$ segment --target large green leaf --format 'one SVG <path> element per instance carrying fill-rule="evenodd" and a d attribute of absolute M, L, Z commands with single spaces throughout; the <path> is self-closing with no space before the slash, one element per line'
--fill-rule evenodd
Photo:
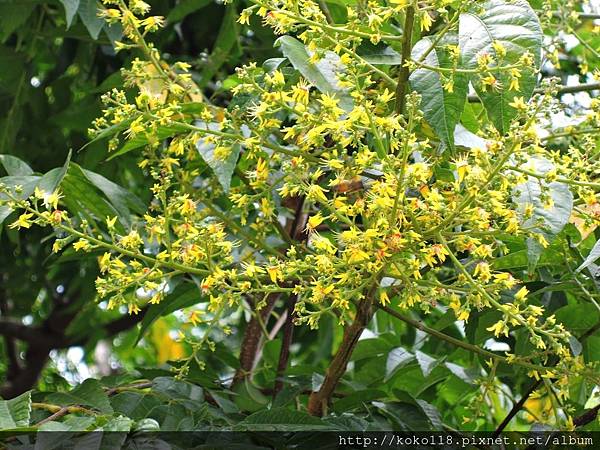
<path fill-rule="evenodd" d="M 178 310 L 195 304 L 201 302 L 201 295 L 197 287 L 192 284 L 187 283 L 185 284 L 180 284 L 159 303 L 151 306 L 147 311 L 142 322 L 136 343 L 142 338 L 148 329 L 159 317 L 167 315 Z"/>
<path fill-rule="evenodd" d="M 598 240 L 594 245 L 590 252 L 586 258 L 581 265 L 577 268 L 576 272 L 580 272 L 591 265 L 592 264 L 599 258 L 600 258 L 600 240 Z"/>
<path fill-rule="evenodd" d="M 0 155 L 0 163 L 4 168 L 9 176 L 23 176 L 32 175 L 33 171 L 27 163 L 16 157 L 11 155 Z"/>
<path fill-rule="evenodd" d="M 27 427 L 29 424 L 31 409 L 31 392 L 29 391 L 9 400 L 0 400 L 0 430 L 12 429 L 22 427 Z"/>
<path fill-rule="evenodd" d="M 276 40 L 275 46 L 279 46 L 282 52 L 289 60 L 294 67 L 311 83 L 320 91 L 334 96 L 339 99 L 339 104 L 343 109 L 348 110 L 352 109 L 353 102 L 348 92 L 340 87 L 336 75 L 344 70 L 344 65 L 340 60 L 339 56 L 332 52 L 327 52 L 323 58 L 314 64 L 310 60 L 311 56 L 308 50 L 304 44 L 298 40 L 290 36 L 283 36 Z"/>
<path fill-rule="evenodd" d="M 71 391 L 67 392 L 59 392 L 51 394 L 47 398 L 49 402 L 65 406 L 79 405 L 92 407 L 105 414 L 111 414 L 113 410 L 107 395 L 97 380 L 93 379 L 88 379 Z"/>
<path fill-rule="evenodd" d="M 474 75 L 471 81 L 487 112 L 488 116 L 499 131 L 505 133 L 517 112 L 510 104 L 515 96 L 522 96 L 526 100 L 530 99 L 536 84 L 537 70 L 540 66 L 541 50 L 543 35 L 537 15 L 526 0 L 505 1 L 501 0 L 490 0 L 476 4 L 471 11 L 461 14 L 459 22 L 459 39 L 461 67 L 465 69 L 478 69 L 478 57 L 486 53 L 492 55 L 498 62 L 498 55 L 493 46 L 494 41 L 500 43 L 506 50 L 506 54 L 499 62 L 500 67 L 517 64 L 524 53 L 529 52 L 533 55 L 535 66 L 521 69 L 520 88 L 509 92 L 510 74 L 505 71 L 491 71 L 499 83 L 494 89 L 483 87 L 478 74 Z"/>
<path fill-rule="evenodd" d="M 465 105 L 468 88 L 468 78 L 466 74 L 457 72 L 453 76 L 453 83 L 452 92 L 443 88 L 444 83 L 439 73 L 433 70 L 421 68 L 416 70 L 411 74 L 409 79 L 411 87 L 421 95 L 421 108 L 425 117 L 440 138 L 453 151 L 455 140 L 454 134 L 455 128 L 460 119 Z M 458 44 L 458 37 L 454 34 L 449 34 L 428 53 L 423 62 L 430 66 L 450 69 L 454 66 L 447 46 Z M 417 61 L 421 60 L 426 51 L 431 48 L 433 42 L 431 38 L 427 37 L 417 42 L 412 51 L 412 58 Z"/>
<path fill-rule="evenodd" d="M 99 8 L 100 6 L 97 0 L 80 0 L 80 4 L 78 10 L 79 17 L 80 17 L 88 32 L 93 39 L 97 39 L 105 23 L 103 19 L 98 16 Z"/>
<path fill-rule="evenodd" d="M 319 419 L 302 412 L 283 408 L 275 408 L 268 410 L 262 410 L 252 414 L 235 427 L 238 430 L 246 430 L 283 431 L 313 431 L 321 429 L 326 429 L 329 427 Z"/>
<path fill-rule="evenodd" d="M 60 0 L 63 5 L 65 9 L 65 15 L 67 23 L 67 27 L 70 27 L 80 5 L 80 0 Z"/>
<path fill-rule="evenodd" d="M 522 226 L 527 229 L 543 234 L 550 241 L 563 229 L 568 222 L 573 208 L 573 196 L 567 184 L 555 181 L 550 183 L 537 177 L 529 176 L 527 181 L 516 186 L 513 193 L 513 200 L 517 205 L 517 211 L 521 218 Z M 543 176 L 554 168 L 553 164 L 546 159 L 539 157 L 532 157 L 527 164 L 534 172 Z M 530 262 L 530 271 L 537 264 L 543 249 L 539 243 L 530 237 L 527 241 L 528 254 Z M 553 204 L 552 208 L 546 208 L 542 200 L 545 192 L 552 198 Z M 528 205 L 533 207 L 533 214 L 528 219 L 523 216 Z"/>

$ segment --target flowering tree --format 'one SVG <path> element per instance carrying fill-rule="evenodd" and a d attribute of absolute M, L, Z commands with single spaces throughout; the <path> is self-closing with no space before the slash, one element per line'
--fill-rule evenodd
<path fill-rule="evenodd" d="M 38 224 L 53 234 L 53 252 L 65 255 L 90 254 L 97 258 L 100 274 L 94 284 L 101 307 L 143 317 L 140 338 L 160 316 L 181 309 L 187 322 L 176 338 L 189 349 L 171 364 L 177 379 L 215 388 L 210 355 L 243 331 L 236 362 L 229 362 L 230 380 L 221 377 L 218 394 L 207 390 L 204 396 L 228 414 L 232 397 L 236 411 L 263 411 L 272 395 L 271 406 L 331 417 L 360 408 L 361 402 L 385 399 L 407 403 L 427 419 L 418 428 L 435 428 L 440 414 L 424 408 L 441 378 L 447 403 L 462 385 L 473 386 L 443 423 L 470 429 L 504 429 L 528 401 L 532 420 L 568 430 L 592 421 L 580 416 L 584 409 L 599 409 L 591 389 L 598 384 L 597 353 L 591 344 L 600 325 L 595 261 L 600 251 L 595 239 L 599 164 L 596 133 L 600 123 L 600 102 L 593 98 L 576 126 L 557 130 L 551 118 L 565 106 L 558 98 L 562 93 L 594 90 L 600 77 L 597 46 L 577 33 L 590 19 L 548 0 L 534 8 L 525 0 L 328 2 L 308 0 L 253 0 L 239 15 L 238 24 L 248 27 L 258 19 L 275 32 L 282 57 L 249 62 L 224 81 L 230 94 L 224 102 L 208 97 L 186 61 L 167 61 L 149 36 L 165 24 L 142 0 L 104 0 L 99 16 L 124 32 L 113 48 L 136 56 L 122 72 L 123 85 L 102 95 L 103 112 L 90 129 L 92 142 L 107 142 L 109 160 L 135 154 L 140 168 L 151 182 L 149 202 L 143 206 L 133 193 L 67 159 L 63 167 L 37 177 L 25 163 L 8 155 L 1 160 L 10 176 L 2 179 L 0 217 L 15 216 L 7 227 L 24 231 Z M 584 45 L 579 71 L 591 80 L 581 86 L 567 86 L 542 69 L 560 65 L 556 30 L 567 30 Z M 330 336 L 332 351 L 321 355 L 309 388 L 299 381 L 306 373 L 299 370 L 307 335 Z M 120 408 L 84 403 L 63 414 L 119 414 Z M 506 376 L 514 372 L 521 374 L 525 394 L 509 401 Z M 370 407 L 399 427 L 392 405 L 377 402 Z M 126 385 L 144 397 L 147 388 L 160 389 L 164 381 Z M 75 181 L 103 192 L 92 197 L 73 187 Z M 95 388 L 99 396 L 120 394 L 119 387 Z M 384 377 L 370 385 L 369 377 L 383 369 Z M 248 324 L 240 327 L 240 310 L 247 311 Z M 37 407 L 56 413 L 52 401 Z M 297 333 L 302 336 L 300 349 L 293 350 Z M 299 400 L 289 407 L 285 395 Z"/>

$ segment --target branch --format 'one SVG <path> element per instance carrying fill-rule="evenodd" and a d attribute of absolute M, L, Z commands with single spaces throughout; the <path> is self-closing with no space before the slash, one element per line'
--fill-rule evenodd
<path fill-rule="evenodd" d="M 492 358 L 509 365 L 519 365 L 531 370 L 546 371 L 546 367 L 516 360 L 513 362 L 509 363 L 506 357 L 494 353 L 455 338 L 427 326 L 421 321 L 405 316 L 386 306 L 377 305 L 378 308 L 398 319 L 430 335 L 445 341 L 453 345 L 488 358 Z"/>
<path fill-rule="evenodd" d="M 406 7 L 406 16 L 404 24 L 401 59 L 401 67 L 395 95 L 396 99 L 395 109 L 396 113 L 400 114 L 404 111 L 406 90 L 410 73 L 409 68 L 405 63 L 411 58 L 412 40 L 415 10 L 413 5 Z"/>
<path fill-rule="evenodd" d="M 273 397 L 274 399 L 281 390 L 283 386 L 283 377 L 287 368 L 290 353 L 290 349 L 293 339 L 295 308 L 297 302 L 298 296 L 297 294 L 292 294 L 289 300 L 285 324 L 284 325 L 284 329 L 281 349 L 279 357 L 276 375 L 276 379 L 273 391 Z"/>
<path fill-rule="evenodd" d="M 522 408 L 525 403 L 540 385 L 543 380 L 539 379 L 534 382 L 527 391 L 517 403 L 515 403 L 507 415 L 495 431 L 493 435 L 495 437 L 499 436 L 501 432 L 505 429 L 514 417 Z M 595 332 L 600 330 L 600 322 L 598 322 L 579 337 L 579 342 L 583 342 L 590 336 L 594 334 Z M 556 364 L 556 359 L 550 365 L 552 366 Z"/>
<path fill-rule="evenodd" d="M 372 318 L 373 313 L 372 302 L 372 291 L 369 295 L 359 303 L 355 319 L 349 327 L 345 328 L 342 342 L 328 368 L 322 384 L 319 390 L 311 393 L 308 403 L 308 413 L 314 416 L 323 416 L 339 381 L 345 372 L 349 360 L 362 333 Z"/>
<path fill-rule="evenodd" d="M 597 83 L 590 83 L 582 84 L 571 86 L 560 86 L 557 90 L 557 94 L 560 95 L 570 93 L 584 92 L 588 92 L 596 90 L 600 90 L 600 83 L 596 82 Z M 468 101 L 472 103 L 476 103 L 481 102 L 480 98 L 477 95 L 473 94 L 468 96 Z M 540 88 L 537 88 L 532 92 L 537 93 L 544 93 L 544 89 Z"/>

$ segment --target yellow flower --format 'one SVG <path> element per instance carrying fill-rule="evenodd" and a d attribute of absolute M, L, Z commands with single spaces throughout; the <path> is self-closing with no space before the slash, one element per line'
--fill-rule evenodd
<path fill-rule="evenodd" d="M 76 252 L 77 251 L 81 250 L 86 251 L 90 249 L 91 247 L 90 242 L 85 239 L 80 239 L 80 240 L 76 242 L 72 245 Z"/>
<path fill-rule="evenodd" d="M 31 227 L 31 223 L 30 219 L 33 217 L 33 213 L 22 213 L 16 221 L 9 225 L 9 228 L 13 229 L 15 228 L 19 229 L 24 228 L 29 228 Z"/>
<path fill-rule="evenodd" d="M 270 278 L 273 283 L 277 283 L 279 279 L 280 280 L 283 280 L 283 274 L 280 267 L 276 266 L 271 266 L 273 267 L 267 267 L 267 272 Z"/>
<path fill-rule="evenodd" d="M 421 31 L 429 31 L 433 23 L 431 17 L 428 12 L 424 12 L 421 17 L 420 26 Z"/>
<path fill-rule="evenodd" d="M 136 315 L 140 312 L 140 308 L 135 304 L 129 304 L 128 307 L 128 311 L 130 315 L 132 314 L 136 314 Z"/>
<path fill-rule="evenodd" d="M 524 301 L 526 297 L 529 292 L 527 288 L 524 285 L 515 295 L 515 300 L 518 302 Z"/>
<path fill-rule="evenodd" d="M 512 102 L 508 105 L 520 111 L 527 110 L 527 106 L 522 96 L 518 97 L 514 97 Z"/>
<path fill-rule="evenodd" d="M 385 306 L 388 304 L 390 304 L 390 300 L 388 295 L 386 291 L 381 291 L 379 296 L 379 300 L 382 305 Z"/>
<path fill-rule="evenodd" d="M 323 221 L 324 219 L 320 212 L 316 213 L 318 214 L 312 216 L 308 219 L 306 229 L 310 232 L 314 231 Z"/>
<path fill-rule="evenodd" d="M 117 217 L 115 216 L 111 218 L 107 216 L 106 219 L 106 223 L 109 230 L 115 229 L 114 228 L 116 223 Z"/>
<path fill-rule="evenodd" d="M 507 55 L 506 54 L 506 49 L 503 44 L 499 41 L 495 40 L 492 44 L 493 48 L 496 53 L 497 57 L 502 58 Z"/>

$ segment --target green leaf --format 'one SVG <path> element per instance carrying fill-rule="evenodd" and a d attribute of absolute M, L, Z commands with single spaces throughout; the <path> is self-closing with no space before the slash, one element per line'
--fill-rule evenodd
<path fill-rule="evenodd" d="M 67 29 L 71 26 L 73 19 L 79 8 L 80 0 L 60 0 L 63 5 L 65 9 L 65 15 L 67 23 Z"/>
<path fill-rule="evenodd" d="M 597 323 L 600 318 L 600 314 L 594 305 L 587 303 L 583 304 L 573 304 L 562 307 L 555 311 L 555 316 L 558 323 L 564 324 L 567 329 L 573 333 L 578 334 L 586 331 Z"/>
<path fill-rule="evenodd" d="M 415 356 L 420 367 L 424 377 L 427 377 L 438 364 L 439 360 L 435 359 L 428 355 L 420 351 L 416 351 Z"/>
<path fill-rule="evenodd" d="M 183 399 L 197 401 L 204 401 L 204 392 L 201 387 L 184 381 L 177 380 L 171 377 L 157 377 L 152 382 L 152 391 L 165 396 L 171 399 Z"/>
<path fill-rule="evenodd" d="M 171 293 L 167 294 L 160 303 L 150 306 L 145 315 L 141 325 L 139 333 L 137 337 L 136 345 L 149 328 L 159 317 L 167 315 L 178 310 L 201 302 L 202 298 L 198 289 L 194 284 L 178 284 Z"/>
<path fill-rule="evenodd" d="M 237 17 L 237 12 L 235 4 L 231 4 L 227 6 L 215 43 L 209 56 L 205 67 L 202 73 L 202 77 L 198 84 L 201 87 L 205 86 L 225 63 L 235 57 L 234 52 L 234 47 L 238 42 L 239 39 Z M 239 44 L 235 50 L 239 53 Z"/>
<path fill-rule="evenodd" d="M 229 192 L 231 181 L 241 150 L 241 144 L 234 144 L 231 149 L 229 154 L 225 160 L 217 159 L 214 154 L 215 145 L 207 140 L 206 138 L 200 138 L 196 143 L 197 150 L 206 164 L 211 168 L 221 186 L 226 193 Z M 208 128 L 215 130 L 219 127 L 218 124 L 207 124 Z"/>
<path fill-rule="evenodd" d="M 180 21 L 188 15 L 204 7 L 212 2 L 212 0 L 181 0 L 176 6 L 171 9 L 166 19 L 171 23 Z"/>
<path fill-rule="evenodd" d="M 33 171 L 27 163 L 16 157 L 11 155 L 0 155 L 0 162 L 6 171 L 9 176 L 23 176 L 32 175 Z"/>
<path fill-rule="evenodd" d="M 275 41 L 275 46 L 279 46 L 282 52 L 290 61 L 293 66 L 311 83 L 320 91 L 334 96 L 339 99 L 339 106 L 347 111 L 352 109 L 353 105 L 353 101 L 348 92 L 340 87 L 337 79 L 336 74 L 344 71 L 345 67 L 341 62 L 339 56 L 332 52 L 328 51 L 322 59 L 315 63 L 310 62 L 311 55 L 304 44 L 298 40 L 290 36 L 282 36 Z"/>
<path fill-rule="evenodd" d="M 80 0 L 80 3 L 78 13 L 89 34 L 93 39 L 97 39 L 105 23 L 102 18 L 98 17 L 99 7 L 97 0 Z"/>
<path fill-rule="evenodd" d="M 106 161 L 109 161 L 124 154 L 149 144 L 151 139 L 161 141 L 172 136 L 189 130 L 186 126 L 180 125 L 174 125 L 170 126 L 158 127 L 156 133 L 151 133 L 150 137 L 144 134 L 140 134 L 129 140 L 117 151 L 108 157 Z M 118 131 L 125 129 L 125 127 L 116 127 L 109 133 L 107 129 L 102 135 L 102 137 L 106 137 Z M 95 138 L 100 140 L 100 135 Z"/>
<path fill-rule="evenodd" d="M 139 214 L 143 214 L 146 210 L 146 207 L 142 201 L 135 195 L 126 189 L 113 182 L 101 175 L 85 169 L 81 169 L 86 178 L 96 187 L 101 190 L 115 208 L 123 216 L 128 216 L 130 209 Z"/>
<path fill-rule="evenodd" d="M 478 69 L 478 57 L 486 53 L 491 55 L 497 60 L 497 54 L 492 45 L 496 41 L 503 45 L 506 50 L 506 56 L 496 63 L 500 66 L 516 65 L 524 53 L 531 52 L 535 66 L 521 69 L 520 88 L 509 92 L 511 75 L 505 71 L 490 70 L 499 83 L 494 89 L 488 89 L 482 84 L 478 73 L 471 77 L 471 81 L 487 112 L 488 116 L 500 133 L 507 133 L 511 121 L 515 116 L 517 111 L 510 105 L 515 97 L 522 96 L 526 102 L 531 97 L 537 81 L 537 70 L 540 65 L 543 34 L 537 15 L 526 0 L 505 1 L 501 0 L 489 0 L 475 5 L 471 11 L 460 15 L 459 26 L 459 38 L 461 69 Z"/>
<path fill-rule="evenodd" d="M 464 127 L 461 123 L 457 123 L 454 132 L 454 145 L 471 149 L 474 148 L 478 148 L 485 149 L 487 144 L 486 140 L 473 133 Z"/>
<path fill-rule="evenodd" d="M 249 429 L 253 430 L 274 431 L 313 431 L 328 428 L 321 420 L 302 412 L 285 408 L 275 408 L 268 410 L 262 410 L 252 414 L 236 426 L 235 429 L 240 430 Z"/>
<path fill-rule="evenodd" d="M 136 392 L 122 392 L 110 398 L 111 404 L 115 412 L 131 418 L 135 420 L 139 420 L 147 417 L 153 408 L 161 404 L 160 400 L 155 395 L 150 395 L 140 394 Z"/>
<path fill-rule="evenodd" d="M 363 43 L 363 48 L 359 48 L 359 55 L 367 62 L 373 65 L 400 65 L 402 61 L 401 54 L 395 51 L 392 47 L 386 46 L 365 46 Z"/>
<path fill-rule="evenodd" d="M 40 0 L 3 0 L 0 2 L 2 10 L 0 14 L 0 42 L 4 42 L 12 33 L 21 27 L 30 16 L 37 4 L 40 3 Z"/>
<path fill-rule="evenodd" d="M 529 176 L 527 181 L 516 186 L 513 193 L 513 200 L 517 205 L 517 210 L 523 227 L 542 234 L 550 241 L 562 230 L 569 221 L 573 207 L 573 196 L 567 184 L 554 181 L 550 183 L 537 177 Z M 545 158 L 537 157 L 531 157 L 526 165 L 534 172 L 543 176 L 554 168 L 553 164 Z M 543 250 L 542 246 L 531 238 L 527 238 L 528 257 L 530 262 L 530 271 L 536 266 Z M 547 192 L 554 202 L 552 208 L 546 208 L 542 200 L 542 195 Z M 533 212 L 530 218 L 525 218 L 524 213 L 527 206 L 533 206 Z"/>
<path fill-rule="evenodd" d="M 103 413 L 108 414 L 114 413 L 109 401 L 108 397 L 97 380 L 93 379 L 88 379 L 71 391 L 67 392 L 59 392 L 51 394 L 47 397 L 49 402 L 65 406 L 79 405 L 92 407 Z"/>
<path fill-rule="evenodd" d="M 29 391 L 9 400 L 0 400 L 0 430 L 5 430 L 23 427 L 27 427 L 29 425 L 31 409 L 31 392 Z"/>
<path fill-rule="evenodd" d="M 71 152 L 69 151 L 68 155 L 64 164 L 62 167 L 53 169 L 43 175 L 39 182 L 38 187 L 43 191 L 47 193 L 53 193 L 59 186 L 66 174 L 70 164 Z"/>
<path fill-rule="evenodd" d="M 596 242 L 588 255 L 581 265 L 576 269 L 576 272 L 580 272 L 591 265 L 592 264 L 599 258 L 600 258 L 600 240 L 596 241 Z"/>
<path fill-rule="evenodd" d="M 389 352 L 386 363 L 386 373 L 384 381 L 388 381 L 397 371 L 411 362 L 416 358 L 413 354 L 401 347 L 398 347 Z"/>
<path fill-rule="evenodd" d="M 451 93 L 443 88 L 444 82 L 439 72 L 421 68 L 412 72 L 409 79 L 411 87 L 421 95 L 421 108 L 425 118 L 431 125 L 441 140 L 453 151 L 455 145 L 454 138 L 455 128 L 460 119 L 465 105 L 468 88 L 468 77 L 463 73 L 454 73 L 453 78 L 453 89 Z M 450 69 L 454 66 L 447 45 L 456 45 L 458 40 L 457 36 L 449 34 L 429 52 L 423 62 L 430 66 Z M 428 49 L 433 45 L 432 38 L 426 37 L 417 42 L 412 51 L 412 59 L 419 61 Z"/>
<path fill-rule="evenodd" d="M 368 404 L 372 401 L 382 399 L 388 396 L 385 391 L 375 389 L 366 389 L 354 392 L 347 396 L 335 402 L 332 409 L 338 414 L 360 407 L 364 404 Z"/>

